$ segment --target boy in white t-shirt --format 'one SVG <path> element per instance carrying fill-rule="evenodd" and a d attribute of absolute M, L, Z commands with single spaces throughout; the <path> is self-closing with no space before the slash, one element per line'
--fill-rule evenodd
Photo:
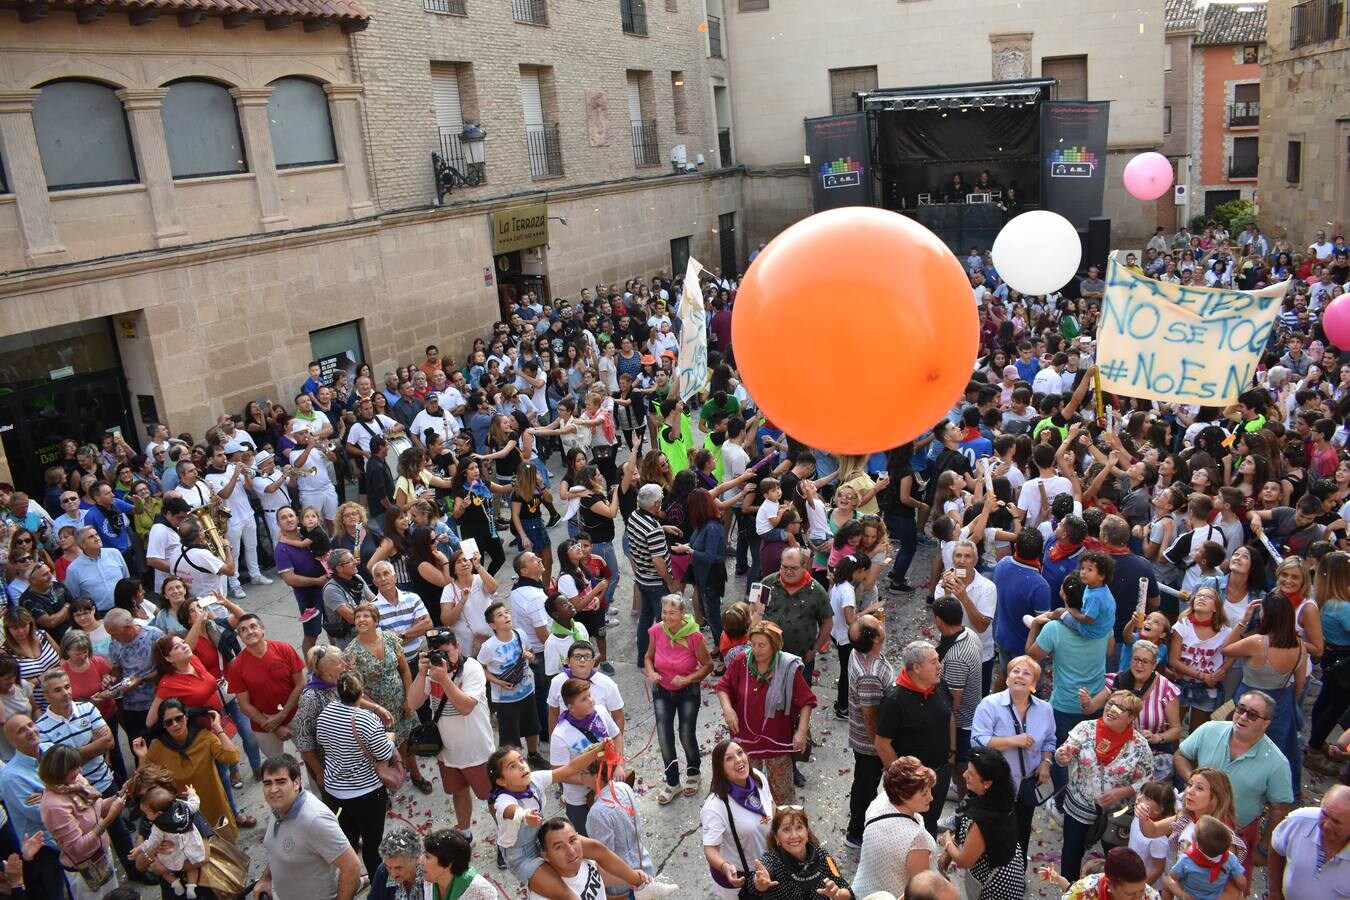
<path fill-rule="evenodd" d="M 564 683 L 571 677 L 590 682 L 595 703 L 606 708 L 622 731 L 625 725 L 624 700 L 616 682 L 605 673 L 596 670 L 596 650 L 593 644 L 586 642 L 576 642 L 569 648 L 567 663 L 559 673 L 553 677 L 548 688 L 547 703 L 549 710 L 548 734 L 556 727 L 562 705 L 561 690 Z"/>
<path fill-rule="evenodd" d="M 782 541 L 784 533 L 779 525 L 790 505 L 781 503 L 783 492 L 781 484 L 777 478 L 767 477 L 759 482 L 758 492 L 761 499 L 761 504 L 757 512 L 755 521 L 756 533 L 763 541 Z"/>
<path fill-rule="evenodd" d="M 582 753 L 593 744 L 606 739 L 611 740 L 621 754 L 622 738 L 619 727 L 608 711 L 593 700 L 590 683 L 579 679 L 568 679 L 563 685 L 561 695 L 564 706 L 550 739 L 550 759 L 553 764 L 560 765 Z M 595 778 L 586 772 L 563 783 L 563 797 L 568 818 L 583 836 L 588 808 L 587 791 L 594 788 Z"/>

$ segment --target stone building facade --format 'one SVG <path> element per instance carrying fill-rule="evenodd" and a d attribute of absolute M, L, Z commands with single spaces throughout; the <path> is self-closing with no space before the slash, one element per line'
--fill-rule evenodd
<path fill-rule="evenodd" d="M 1329 237 L 1350 227 L 1350 90 L 1350 32 L 1343 3 L 1323 0 L 1295 3 L 1288 0 L 1273 0 L 1268 4 L 1269 52 L 1262 71 L 1262 110 L 1260 156 L 1260 219 L 1270 235 L 1289 238 L 1297 246 L 1307 246 L 1316 230 L 1324 230 Z"/>

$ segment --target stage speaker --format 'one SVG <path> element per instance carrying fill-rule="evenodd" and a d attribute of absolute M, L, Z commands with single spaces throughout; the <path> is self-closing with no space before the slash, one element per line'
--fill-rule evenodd
<path fill-rule="evenodd" d="M 1084 273 L 1090 265 L 1097 265 L 1104 276 L 1106 262 L 1110 249 L 1110 236 L 1111 220 L 1106 217 L 1090 217 L 1087 229 L 1079 232 L 1083 245 L 1083 256 L 1081 266 Z"/>

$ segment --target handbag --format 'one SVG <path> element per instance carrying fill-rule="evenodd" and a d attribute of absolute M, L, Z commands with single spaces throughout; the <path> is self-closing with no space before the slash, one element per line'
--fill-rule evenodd
<path fill-rule="evenodd" d="M 711 876 L 714 883 L 723 888 L 737 890 L 739 900 L 754 900 L 758 895 L 754 893 L 752 885 L 753 873 L 746 857 L 737 831 L 728 796 L 723 796 L 723 800 L 727 810 L 728 826 L 733 838 L 741 864 L 740 874 L 744 881 L 739 889 L 734 888 L 727 880 L 721 871 L 709 866 Z"/>
<path fill-rule="evenodd" d="M 72 871 L 76 873 L 86 888 L 92 893 L 99 893 L 101 889 L 109 885 L 113 880 L 115 872 L 108 849 L 101 846 L 98 852 L 88 859 L 71 867 L 64 867 L 68 871 Z"/>
<path fill-rule="evenodd" d="M 407 772 L 398 753 L 393 753 L 388 761 L 381 762 L 375 759 L 370 751 L 365 745 L 357 731 L 354 712 L 351 722 L 351 728 L 355 742 L 363 754 L 370 763 L 383 786 L 391 794 L 397 793 L 405 785 L 407 778 Z"/>
<path fill-rule="evenodd" d="M 444 695 L 437 706 L 430 723 L 420 723 L 411 730 L 407 745 L 409 751 L 420 757 L 433 757 L 438 755 L 443 748 L 443 741 L 437 723 L 443 712 L 448 699 Z"/>
<path fill-rule="evenodd" d="M 200 873 L 200 884 L 208 888 L 218 897 L 227 900 L 239 897 L 246 893 L 251 884 L 249 878 L 250 856 L 233 842 L 225 839 L 218 828 L 216 834 L 208 842 L 208 854 Z"/>

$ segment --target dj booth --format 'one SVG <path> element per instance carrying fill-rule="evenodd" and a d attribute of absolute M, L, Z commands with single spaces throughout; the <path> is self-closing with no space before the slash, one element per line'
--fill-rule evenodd
<path fill-rule="evenodd" d="M 990 248 L 1003 224 L 1004 212 L 997 203 L 938 203 L 921 205 L 905 212 L 936 234 L 951 249 L 961 257 L 972 247 L 978 247 L 983 251 Z"/>

